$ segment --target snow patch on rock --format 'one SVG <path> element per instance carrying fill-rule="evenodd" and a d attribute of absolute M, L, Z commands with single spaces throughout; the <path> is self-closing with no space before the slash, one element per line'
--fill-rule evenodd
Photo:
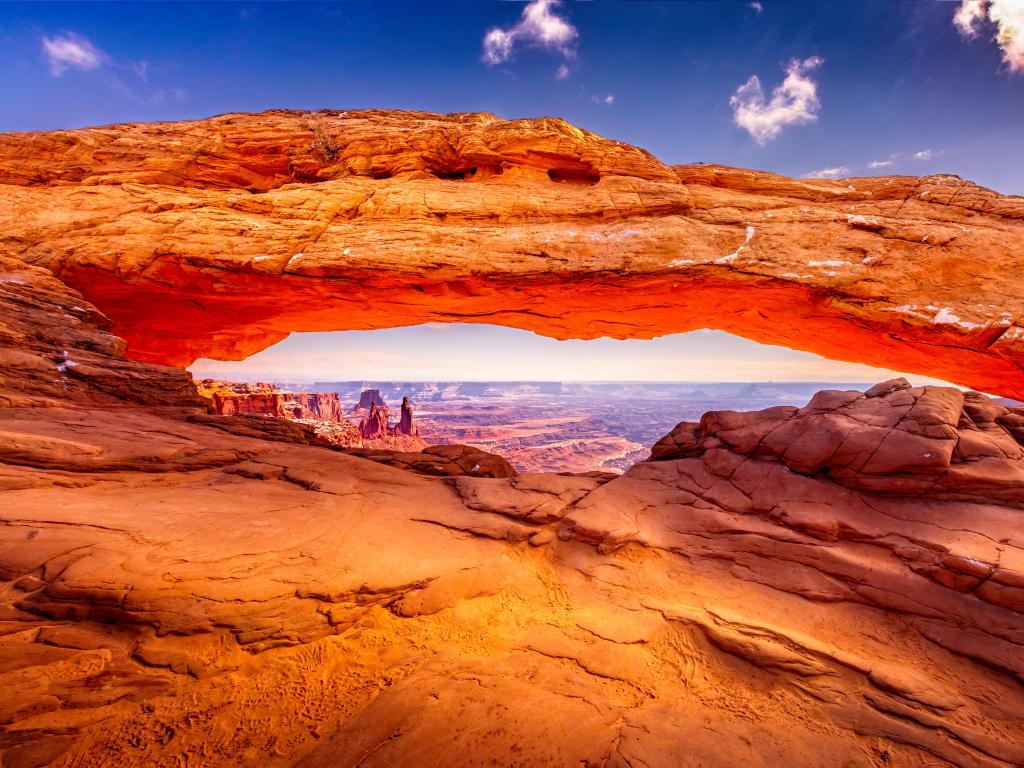
<path fill-rule="evenodd" d="M 714 264 L 725 264 L 733 262 L 742 252 L 746 246 L 752 239 L 756 231 L 753 226 L 747 226 L 746 230 L 744 243 L 739 246 L 735 252 L 726 256 L 714 260 Z"/>

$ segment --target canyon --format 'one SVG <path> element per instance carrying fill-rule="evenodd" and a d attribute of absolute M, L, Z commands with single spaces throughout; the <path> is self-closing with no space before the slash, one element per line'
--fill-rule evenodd
<path fill-rule="evenodd" d="M 282 389 L 273 384 L 263 383 L 230 382 L 213 379 L 202 379 L 197 384 L 198 393 L 206 402 L 209 413 L 224 416 L 244 415 L 288 420 L 309 426 L 323 443 L 344 448 L 378 448 L 416 452 L 428 446 L 427 442 L 418 438 L 418 429 L 413 422 L 412 408 L 406 397 L 402 400 L 399 423 L 391 427 L 389 423 L 389 412 L 378 392 L 369 390 L 361 393 L 359 403 L 351 414 L 347 413 L 336 392 L 305 392 Z"/>
<path fill-rule="evenodd" d="M 779 384 L 770 383 L 660 382 L 372 382 L 383 393 L 409 392 L 419 405 L 418 420 L 420 434 L 431 443 L 460 442 L 503 456 L 520 472 L 620 472 L 646 457 L 653 445 L 682 419 L 699 419 L 705 411 L 723 409 L 750 410 L 782 404 L 804 405 L 824 385 L 811 382 Z M 316 386 L 347 396 L 362 382 L 316 382 Z M 858 388 L 858 384 L 831 385 L 835 388 Z"/>
<path fill-rule="evenodd" d="M 559 120 L 503 121 L 489 115 L 272 112 L 199 121 L 0 136 L 0 753 L 4 766 L 445 766 L 1019 766 L 1024 758 L 1024 410 L 976 392 L 893 380 L 863 390 L 825 389 L 807 403 L 684 418 L 623 474 L 518 472 L 502 458 L 463 444 L 410 450 L 332 447 L 294 418 L 213 413 L 183 366 L 196 357 L 242 357 L 297 329 L 351 328 L 482 317 L 559 336 L 657 335 L 701 324 L 962 383 L 1011 399 L 1024 393 L 1019 332 L 1024 203 L 948 177 L 800 181 L 715 166 L 666 167 L 641 150 L 595 136 Z"/>
<path fill-rule="evenodd" d="M 463 444 L 503 457 L 520 472 L 620 472 L 649 455 L 651 447 L 683 418 L 698 419 L 708 410 L 753 410 L 783 404 L 803 406 L 822 387 L 856 389 L 865 385 L 805 382 L 772 383 L 682 382 L 476 382 L 304 381 L 269 383 L 237 383 L 205 379 L 196 382 L 201 394 L 210 401 L 211 412 L 227 415 L 242 413 L 291 419 L 314 427 L 320 436 L 338 446 L 418 450 L 426 445 Z M 391 427 L 387 402 L 401 399 L 399 423 Z M 417 411 L 414 424 L 410 397 L 415 399 Z"/>

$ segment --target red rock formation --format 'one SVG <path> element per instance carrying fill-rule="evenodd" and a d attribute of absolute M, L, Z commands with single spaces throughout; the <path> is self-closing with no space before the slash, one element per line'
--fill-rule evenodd
<path fill-rule="evenodd" d="M 367 410 L 374 404 L 380 407 L 384 407 L 385 403 L 378 389 L 369 389 L 361 392 L 357 408 Z"/>
<path fill-rule="evenodd" d="M 413 411 L 407 396 L 403 396 L 401 407 L 401 414 L 400 419 L 394 429 L 396 434 L 400 434 L 408 436 L 418 436 L 418 430 L 414 424 Z"/>
<path fill-rule="evenodd" d="M 204 407 L 187 372 L 171 367 L 141 364 L 124 358 L 125 343 L 110 332 L 111 322 L 79 294 L 54 278 L 50 272 L 2 254 L 0 249 L 0 408 L 35 406 L 43 408 L 67 401 L 106 406 L 142 403 L 153 406 L 196 412 Z"/>
<path fill-rule="evenodd" d="M 1007 396 L 1024 398 L 1024 306 L 1018 284 L 1024 250 L 1024 199 L 998 195 L 952 176 L 800 180 L 711 165 L 668 167 L 640 150 L 551 119 L 506 121 L 488 114 L 452 115 L 381 111 L 305 114 L 278 111 L 174 124 L 135 125 L 0 136 L 0 224 L 4 246 L 52 269 L 112 317 L 135 359 L 184 365 L 199 357 L 236 359 L 266 347 L 292 331 L 379 328 L 433 321 L 485 322 L 520 327 L 557 338 L 646 337 L 707 327 L 842 359 L 925 374 Z"/>
<path fill-rule="evenodd" d="M 213 379 L 203 379 L 196 383 L 201 395 L 209 400 L 213 412 L 222 415 L 259 415 L 280 418 L 341 422 L 346 420 L 337 393 L 312 393 L 283 391 L 271 384 L 255 383 L 225 382 Z"/>
<path fill-rule="evenodd" d="M 199 394 L 210 401 L 210 410 L 214 413 L 227 416 L 242 415 L 268 416 L 278 418 L 287 418 L 291 416 L 285 412 L 282 393 L 273 385 L 262 383 L 251 384 L 247 383 L 227 382 L 211 379 L 204 379 L 195 383 Z"/>
<path fill-rule="evenodd" d="M 374 449 L 386 449 L 390 451 L 416 452 L 426 449 L 428 443 L 418 437 L 418 431 L 413 422 L 412 409 L 407 397 L 403 397 L 401 419 L 394 427 L 389 424 L 389 410 L 385 405 L 378 406 L 374 400 L 379 398 L 378 391 L 378 398 L 369 397 L 370 405 L 368 414 L 360 422 L 358 428 L 363 447 Z"/>
<path fill-rule="evenodd" d="M 361 420 L 359 426 L 359 433 L 365 439 L 372 439 L 386 436 L 393 433 L 389 425 L 389 414 L 388 409 L 384 406 L 378 407 L 375 403 L 371 403 L 367 417 Z"/>
<path fill-rule="evenodd" d="M 458 445 L 438 445 L 436 446 L 425 446 L 420 450 L 399 451 L 374 449 L 369 447 L 348 449 L 347 454 L 365 458 L 381 463 L 414 471 L 427 475 L 448 476 L 466 476 L 484 478 L 509 478 L 517 474 L 507 460 L 500 456 L 470 446 Z"/>
<path fill-rule="evenodd" d="M 931 499 L 994 500 L 1024 505 L 1024 408 L 1007 408 L 980 394 L 942 387 L 913 387 L 903 378 L 874 386 L 866 392 L 822 391 L 803 408 L 783 406 L 756 413 L 710 412 L 698 423 L 682 423 L 652 448 L 651 459 L 660 460 L 707 454 L 709 450 L 722 448 L 753 458 L 778 462 L 794 472 L 807 475 L 826 474 L 832 481 L 856 490 L 906 494 L 927 494 Z"/>

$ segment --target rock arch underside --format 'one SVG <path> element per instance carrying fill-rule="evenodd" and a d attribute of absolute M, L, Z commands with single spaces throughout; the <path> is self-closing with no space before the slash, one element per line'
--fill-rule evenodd
<path fill-rule="evenodd" d="M 649 337 L 708 327 L 841 359 L 928 375 L 985 391 L 1024 399 L 1024 304 L 1021 289 L 1024 242 L 1024 199 L 999 195 L 952 176 L 801 180 L 713 165 L 666 166 L 643 151 L 552 119 L 507 121 L 488 114 L 440 115 L 374 111 L 231 115 L 190 123 L 122 126 L 0 137 L 0 246 L 29 263 L 49 268 L 111 316 L 133 359 L 183 366 L 201 357 L 237 360 L 277 342 L 291 331 L 367 329 L 432 321 L 487 322 L 517 327 L 560 338 Z"/>
<path fill-rule="evenodd" d="M 0 136 L 0 757 L 6 766 L 168 765 L 367 766 L 1024 766 L 1024 411 L 970 391 L 889 381 L 861 392 L 821 391 L 806 407 L 714 412 L 678 426 L 622 476 L 517 474 L 498 458 L 453 445 L 419 453 L 332 450 L 304 425 L 270 418 L 211 415 L 182 366 L 199 357 L 242 358 L 297 330 L 362 329 L 431 321 L 500 323 L 561 338 L 642 337 L 707 326 L 844 359 L 940 377 L 991 394 L 1022 398 L 1024 203 L 950 176 L 805 181 L 713 165 L 665 166 L 646 153 L 552 119 L 505 121 L 488 114 L 279 111 L 198 121 Z"/>

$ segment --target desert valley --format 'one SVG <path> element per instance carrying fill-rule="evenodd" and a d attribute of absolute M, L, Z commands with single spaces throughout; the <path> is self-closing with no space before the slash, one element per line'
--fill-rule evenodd
<path fill-rule="evenodd" d="M 800 177 L 707 162 L 675 163 L 557 117 L 506 119 L 490 112 L 256 107 L 198 119 L 150 119 L 88 127 L 0 132 L 0 767 L 5 768 L 293 767 L 880 768 L 1016 768 L 1024 758 L 1024 199 L 947 173 L 910 173 L 935 157 L 892 152 L 856 174 L 843 166 Z M 270 5 L 178 8 L 188 35 L 162 7 L 123 10 L 186 57 L 213 45 L 185 46 L 202 16 L 224 57 L 250 56 L 251 40 L 287 41 L 293 17 L 305 19 L 301 45 L 349 56 L 328 34 L 349 34 L 354 73 L 385 39 L 372 6 Z M 635 6 L 533 0 L 483 35 L 483 58 L 497 99 L 535 97 L 529 55 L 560 57 L 544 82 L 572 87 L 599 54 L 583 57 L 573 14 L 634 47 Z M 542 358 L 533 340 L 643 340 L 656 370 L 704 370 L 661 338 L 706 328 L 765 345 L 763 371 L 784 370 L 789 353 L 811 353 L 827 381 L 738 377 L 726 352 L 712 350 L 720 381 L 585 380 L 566 351 Z M 748 31 L 797 5 L 761 3 L 656 5 L 643 45 L 667 60 L 657 26 L 684 43 L 663 18 L 729 16 L 708 44 L 739 36 L 747 50 L 779 55 L 781 29 L 882 29 L 881 9 L 851 6 L 841 25 L 811 3 L 773 35 Z M 793 60 L 769 98 L 755 75 L 719 105 L 753 153 L 817 119 L 820 56 Z M 384 94 L 466 72 L 444 30 L 503 9 L 470 3 L 453 15 L 391 5 L 385 54 L 403 60 Z M 471 327 L 481 347 L 448 347 L 438 368 L 411 334 L 402 354 L 287 352 L 273 380 L 232 368 L 300 333 L 358 334 L 390 329 L 409 334 L 425 325 Z M 76 32 L 43 37 L 44 78 L 92 77 L 119 100 L 167 77 L 168 63 L 100 49 Z M 948 31 L 946 57 L 988 56 L 1017 72 L 1002 0 L 884 9 Z M 302 84 L 322 99 L 317 70 L 280 48 L 272 72 L 202 66 L 221 100 L 260 104 Z M 26 8 L 6 40 L 37 34 L 33 14 L 110 14 L 110 7 Z M 902 93 L 859 49 L 847 68 Z M 581 101 L 596 113 L 620 102 L 580 82 Z M 186 103 L 170 92 L 132 100 L 144 112 Z M 868 384 L 839 377 L 855 363 L 889 372 Z M 529 331 L 536 336 L 501 346 L 491 326 Z M 431 55 L 410 66 L 417 43 L 433 34 Z M 616 350 L 585 370 L 612 371 Z M 856 142 L 837 128 L 832 148 Z M 975 143 L 1014 142 L 993 131 Z M 910 32 L 886 45 L 918 44 Z M 970 165 L 967 149 L 945 159 Z"/>
<path fill-rule="evenodd" d="M 755 410 L 783 404 L 803 406 L 826 384 L 818 382 L 756 383 L 617 382 L 380 382 L 244 383 L 203 380 L 198 383 L 200 393 L 207 396 L 211 413 L 234 415 L 240 413 L 290 419 L 315 426 L 326 437 L 342 447 L 388 447 L 359 429 L 365 422 L 371 402 L 383 407 L 409 398 L 415 409 L 416 436 L 430 444 L 465 444 L 505 457 L 519 472 L 621 472 L 648 455 L 652 446 L 682 420 L 697 420 L 710 409 Z M 214 396 L 214 390 L 229 391 L 228 396 Z M 842 387 L 854 389 L 863 385 L 849 384 Z"/>

